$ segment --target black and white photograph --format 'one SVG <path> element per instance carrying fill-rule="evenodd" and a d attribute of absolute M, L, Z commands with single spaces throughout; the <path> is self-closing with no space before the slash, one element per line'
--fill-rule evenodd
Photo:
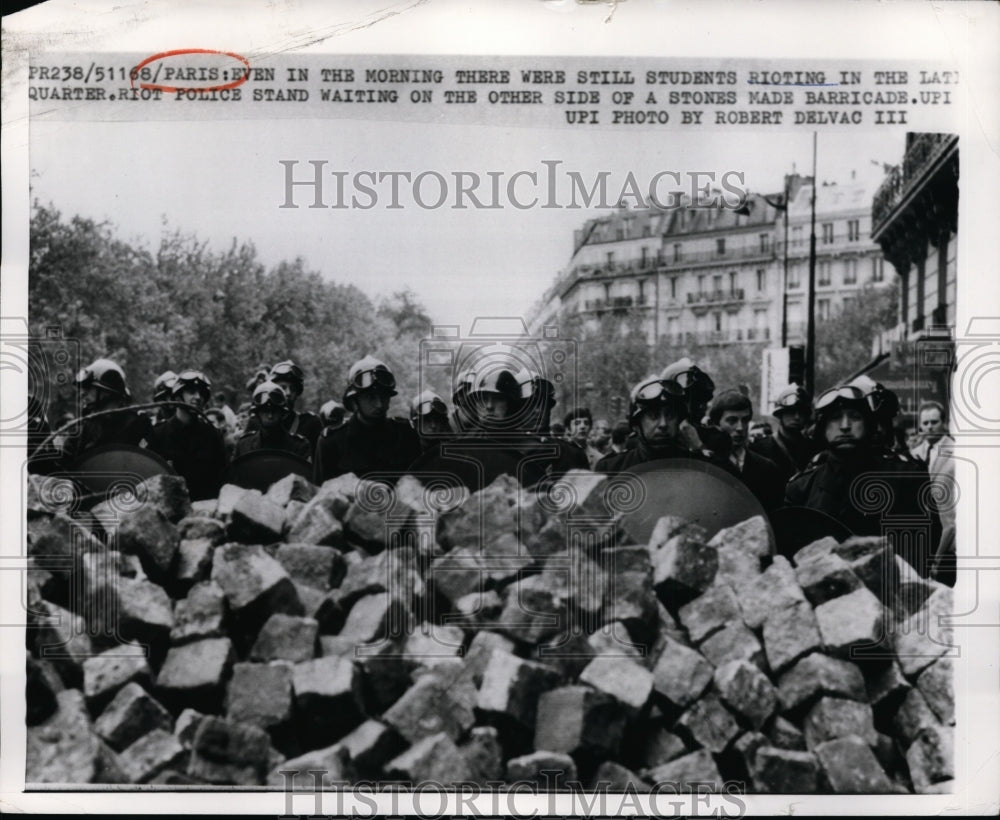
<path fill-rule="evenodd" d="M 1000 74 L 1000 14 L 989 4 L 824 4 L 812 19 L 783 2 L 676 7 L 626 0 L 616 3 L 209 4 L 195 11 L 126 3 L 93 17 L 58 1 L 4 16 L 1 486 L 3 502 L 2 801 L 24 813 L 189 811 L 295 814 L 538 815 L 996 812 L 998 787 L 997 569 L 1000 410 L 1000 291 L 995 278 Z"/>

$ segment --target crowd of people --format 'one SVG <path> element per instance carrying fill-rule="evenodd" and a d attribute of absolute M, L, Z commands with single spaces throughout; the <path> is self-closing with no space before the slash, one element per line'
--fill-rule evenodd
<path fill-rule="evenodd" d="M 484 453 L 531 456 L 531 482 L 581 468 L 617 475 L 645 462 L 681 457 L 711 464 L 740 479 L 769 514 L 786 507 L 807 508 L 829 516 L 856 535 L 880 534 L 885 516 L 932 520 L 933 542 L 921 548 L 926 556 L 909 556 L 922 574 L 948 579 L 948 559 L 954 552 L 954 513 L 951 505 L 927 501 L 950 495 L 949 485 L 938 494 L 922 492 L 929 479 L 953 482 L 952 439 L 947 434 L 945 408 L 932 401 L 921 405 L 915 425 L 901 418 L 898 397 L 866 376 L 828 390 L 814 399 L 793 383 L 779 393 L 770 409 L 776 427 L 758 416 L 745 388 L 718 391 L 711 377 L 687 357 L 636 383 L 630 393 L 628 417 L 613 423 L 593 417 L 589 409 L 576 406 L 555 420 L 556 387 L 541 374 L 488 361 L 456 375 L 450 406 L 442 396 L 428 390 L 411 399 L 408 419 L 389 416 L 390 401 L 397 395 L 395 375 L 384 362 L 367 355 L 350 368 L 342 395 L 325 403 L 316 414 L 297 408 L 304 387 L 304 371 L 292 361 L 259 367 L 246 384 L 248 401 L 233 411 L 224 392 L 213 392 L 210 379 L 198 370 L 167 371 L 155 379 L 153 406 L 135 408 L 123 369 L 108 359 L 99 359 L 77 374 L 81 419 L 55 437 L 38 407 L 32 417 L 34 444 L 28 468 L 36 472 L 70 472 L 89 449 L 104 445 L 127 445 L 150 448 L 186 479 L 192 500 L 215 497 L 230 464 L 257 451 L 281 451 L 307 464 L 317 484 L 346 473 L 384 477 L 431 464 L 445 447 L 472 441 Z M 860 501 L 859 484 L 868 477 L 889 490 L 884 504 L 876 508 Z"/>

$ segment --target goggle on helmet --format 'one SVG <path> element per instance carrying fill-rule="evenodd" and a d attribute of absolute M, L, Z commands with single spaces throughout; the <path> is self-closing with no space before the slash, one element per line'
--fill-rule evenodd
<path fill-rule="evenodd" d="M 674 380 L 652 376 L 638 383 L 630 393 L 630 419 L 634 419 L 647 409 L 663 405 L 683 416 L 685 409 L 685 392 Z"/>
<path fill-rule="evenodd" d="M 265 408 L 280 409 L 286 409 L 288 401 L 286 391 L 279 385 L 272 381 L 265 381 L 259 385 L 254 391 L 252 398 L 252 406 L 255 411 Z"/>

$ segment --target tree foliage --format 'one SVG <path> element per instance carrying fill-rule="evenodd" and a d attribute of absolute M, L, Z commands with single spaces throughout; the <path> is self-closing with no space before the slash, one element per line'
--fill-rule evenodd
<path fill-rule="evenodd" d="M 166 227 L 155 250 L 119 239 L 113 226 L 77 216 L 65 220 L 56 209 L 35 202 L 31 218 L 29 285 L 29 323 L 33 334 L 43 335 L 46 327 L 59 326 L 65 338 L 78 341 L 82 366 L 98 357 L 112 358 L 124 368 L 137 401 L 149 401 L 155 378 L 165 370 L 201 369 L 217 387 L 231 391 L 236 404 L 248 399 L 244 386 L 258 364 L 292 359 L 305 369 L 306 381 L 301 407 L 315 410 L 326 400 L 342 397 L 349 365 L 367 353 L 385 359 L 398 375 L 400 400 L 393 412 L 399 413 L 419 383 L 415 366 L 419 341 L 428 334 L 432 321 L 410 290 L 396 293 L 376 305 L 358 288 L 329 281 L 336 271 L 312 272 L 301 257 L 269 268 L 260 261 L 253 243 L 235 241 L 224 251 L 213 251 L 205 240 Z M 49 416 L 54 416 L 69 396 L 71 385 L 54 383 L 47 394 L 55 400 Z"/>

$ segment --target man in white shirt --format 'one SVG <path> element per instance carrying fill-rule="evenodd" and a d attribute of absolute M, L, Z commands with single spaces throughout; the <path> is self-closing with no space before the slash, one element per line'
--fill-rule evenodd
<path fill-rule="evenodd" d="M 926 401 L 921 404 L 918 414 L 919 431 L 922 436 L 922 441 L 910 450 L 911 454 L 925 463 L 932 481 L 941 481 L 944 485 L 943 497 L 950 498 L 955 494 L 950 490 L 954 480 L 954 447 L 955 441 L 947 432 L 944 409 L 940 403 L 933 401 Z M 942 536 L 937 552 L 938 559 L 953 555 L 955 551 L 955 510 L 951 504 L 942 504 L 939 513 L 942 526 Z"/>

